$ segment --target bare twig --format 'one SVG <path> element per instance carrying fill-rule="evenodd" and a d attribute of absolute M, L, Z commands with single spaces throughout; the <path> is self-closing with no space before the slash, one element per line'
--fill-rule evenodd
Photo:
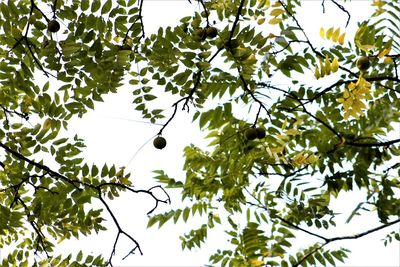
<path fill-rule="evenodd" d="M 346 27 L 347 27 L 350 21 L 351 17 L 350 13 L 348 13 L 350 12 L 346 10 L 345 7 L 340 4 L 336 1 L 335 0 L 331 0 L 331 2 L 335 4 L 338 8 L 347 14 L 348 18 L 346 22 Z"/>

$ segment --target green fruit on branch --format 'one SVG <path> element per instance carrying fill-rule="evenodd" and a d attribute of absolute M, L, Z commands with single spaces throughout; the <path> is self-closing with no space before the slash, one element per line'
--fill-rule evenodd
<path fill-rule="evenodd" d="M 206 29 L 196 29 L 193 33 L 193 39 L 196 41 L 204 41 L 206 39 L 207 35 Z"/>
<path fill-rule="evenodd" d="M 244 133 L 245 138 L 248 140 L 255 140 L 257 137 L 258 136 L 257 131 L 255 128 L 251 128 L 247 129 Z"/>
<path fill-rule="evenodd" d="M 207 38 L 215 38 L 218 34 L 218 29 L 214 27 L 208 27 L 206 30 L 206 34 Z"/>
<path fill-rule="evenodd" d="M 357 68 L 361 71 L 366 71 L 370 66 L 370 62 L 368 57 L 360 57 L 357 61 L 356 66 L 357 64 Z"/>
<path fill-rule="evenodd" d="M 59 31 L 60 30 L 60 26 L 59 22 L 58 22 L 55 20 L 51 20 L 50 22 L 49 20 L 48 26 L 48 30 L 53 33 L 55 33 Z"/>
<path fill-rule="evenodd" d="M 161 149 L 165 148 L 166 144 L 167 144 L 166 139 L 160 136 L 156 137 L 153 141 L 153 144 L 155 148 L 160 149 Z"/>
<path fill-rule="evenodd" d="M 261 139 L 265 138 L 266 134 L 266 130 L 264 128 L 258 127 L 256 129 L 257 134 L 257 138 L 260 139 Z"/>

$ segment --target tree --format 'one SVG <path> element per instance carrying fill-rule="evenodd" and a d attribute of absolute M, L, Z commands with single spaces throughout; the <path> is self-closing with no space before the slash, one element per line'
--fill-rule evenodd
<path fill-rule="evenodd" d="M 117 167 L 111 163 L 101 166 L 86 162 L 81 156 L 85 141 L 76 136 L 68 138 L 68 122 L 81 117 L 107 94 L 114 93 L 127 80 L 133 87 L 134 105 L 145 119 L 163 124 L 157 135 L 166 139 L 164 132 L 180 110 L 195 110 L 193 117 L 211 140 L 208 150 L 190 145 L 184 149 L 186 179 L 171 178 L 161 170 L 156 171 L 156 180 L 166 187 L 180 190 L 183 199 L 190 200 L 193 205 L 151 216 L 148 226 L 161 225 L 170 220 L 187 222 L 193 214 L 200 214 L 205 223 L 182 237 L 182 248 L 200 247 L 207 237 L 207 231 L 217 223 L 223 223 L 233 249 L 218 251 L 210 257 L 211 264 L 239 266 L 307 266 L 319 262 L 324 265 L 344 261 L 348 253 L 347 249 L 329 250 L 325 246 L 336 241 L 359 238 L 400 222 L 400 200 L 395 194 L 399 189 L 399 138 L 392 136 L 400 117 L 398 63 L 400 58 L 399 1 L 374 1 L 375 13 L 359 24 L 354 38 L 347 39 L 343 28 L 321 28 L 320 35 L 330 44 L 322 48 L 311 40 L 297 18 L 302 1 L 264 1 L 248 0 L 187 2 L 199 5 L 202 10 L 182 19 L 176 27 L 162 28 L 147 37 L 142 15 L 144 1 L 127 0 L 107 1 L 20 0 L 0 3 L 1 53 L 0 117 L 3 127 L 0 131 L 0 146 L 2 150 L 0 181 L 0 247 L 11 244 L 16 248 L 2 261 L 2 266 L 100 266 L 111 265 L 120 236 L 125 236 L 133 242 L 128 255 L 141 251 L 140 245 L 119 223 L 108 203 L 123 192 L 141 194 L 154 199 L 155 206 L 148 214 L 153 214 L 160 203 L 170 203 L 167 189 L 157 185 L 147 190 L 134 188 L 123 166 Z M 358 190 L 366 196 L 349 216 L 348 222 L 363 212 L 378 216 L 381 226 L 354 235 L 329 238 L 319 234 L 318 228 L 335 229 L 337 215 L 330 199 Z M 80 252 L 76 255 L 52 255 L 55 242 L 104 230 L 102 209 L 93 208 L 92 201 L 98 201 L 111 216 L 117 231 L 110 255 L 94 257 Z M 319 238 L 319 242 L 299 251 L 291 252 L 291 240 L 300 232 Z M 170 110 L 162 110 L 157 103 L 160 88 L 178 98 Z M 332 8 L 337 8 L 352 19 L 345 6 L 331 0 Z M 400 239 L 399 232 L 393 232 L 385 238 L 385 243 Z M 243 105 L 251 111 L 242 119 L 238 112 Z M 33 256 L 43 252 L 47 258 L 39 263 Z M 159 198 L 154 192 L 155 188 L 163 190 L 165 197 Z M 277 82 L 284 79 L 291 85 L 280 86 Z M 324 11 L 328 2 L 322 1 Z M 236 222 L 245 220 L 245 226 Z"/>

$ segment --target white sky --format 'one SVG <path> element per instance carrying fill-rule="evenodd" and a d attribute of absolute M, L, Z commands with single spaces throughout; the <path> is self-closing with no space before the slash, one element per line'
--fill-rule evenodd
<path fill-rule="evenodd" d="M 131 243 L 124 238 L 120 239 L 113 262 L 114 266 L 202 266 L 208 263 L 209 256 L 218 248 L 225 249 L 227 237 L 223 234 L 223 228 L 217 226 L 215 230 L 209 233 L 208 243 L 200 250 L 182 252 L 179 236 L 198 225 L 200 221 L 189 219 L 188 224 L 173 225 L 171 221 L 158 230 L 156 226 L 146 230 L 147 220 L 146 212 L 152 208 L 153 202 L 144 195 L 135 195 L 128 194 L 112 202 L 111 206 L 119 219 L 122 227 L 130 233 L 140 244 L 145 256 L 131 256 L 122 262 L 122 257 L 132 248 Z M 107 96 L 104 103 L 97 103 L 96 112 L 91 112 L 82 119 L 71 124 L 70 130 L 77 133 L 86 140 L 87 149 L 84 154 L 88 162 L 95 162 L 101 166 L 105 162 L 114 163 L 118 166 L 125 165 L 143 144 L 158 132 L 159 126 L 128 121 L 123 119 L 142 120 L 131 103 L 133 99 L 130 86 L 123 86 L 116 95 Z M 206 144 L 196 124 L 191 124 L 191 115 L 180 111 L 164 132 L 164 136 L 168 143 L 166 148 L 160 151 L 153 148 L 151 140 L 144 146 L 133 160 L 128 169 L 132 172 L 133 180 L 136 187 L 145 189 L 155 184 L 151 170 L 162 169 L 172 177 L 184 179 L 182 151 L 184 147 L 191 143 L 202 145 Z M 333 248 L 337 245 L 349 248 L 352 252 L 345 266 L 400 266 L 400 249 L 398 241 L 386 248 L 381 240 L 387 232 L 400 229 L 398 225 L 354 241 L 347 240 L 335 243 L 327 248 Z M 184 0 L 145 0 L 143 13 L 146 33 L 157 30 L 159 26 L 175 25 L 182 16 L 191 15 L 196 5 L 191 6 Z M 315 43 L 322 44 L 318 34 L 321 26 L 328 28 L 332 26 L 344 28 L 347 16 L 326 0 L 326 14 L 322 14 L 321 1 L 310 1 L 304 1 L 304 13 L 300 14 L 299 20 Z M 110 221 L 108 231 L 78 241 L 74 240 L 60 244 L 60 250 L 64 251 L 82 249 L 87 253 L 102 253 L 107 259 L 112 248 L 117 230 Z M 318 231 L 329 236 L 355 234 L 379 225 L 377 221 L 367 216 L 352 220 L 351 225 L 329 229 L 326 233 Z M 370 14 L 369 1 L 359 0 L 348 6 L 353 18 L 349 24 L 354 26 L 356 22 Z M 348 194 L 345 199 L 336 204 L 344 211 L 356 206 L 357 194 Z M 161 206 L 157 211 L 168 210 L 176 205 L 180 206 L 180 192 L 170 192 L 173 204 L 164 208 Z M 307 236 L 299 235 L 297 241 L 304 246 L 311 245 L 315 240 Z M 347 38 L 352 38 L 354 29 L 347 30 Z M 172 104 L 175 98 L 166 97 L 166 101 Z"/>

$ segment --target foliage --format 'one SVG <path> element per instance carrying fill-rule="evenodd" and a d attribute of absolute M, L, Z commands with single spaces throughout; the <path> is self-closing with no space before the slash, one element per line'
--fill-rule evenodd
<path fill-rule="evenodd" d="M 232 248 L 218 251 L 210 257 L 210 264 L 237 266 L 304 266 L 343 263 L 349 252 L 346 248 L 331 251 L 325 247 L 335 241 L 359 238 L 400 222 L 399 170 L 400 140 L 392 135 L 400 116 L 398 63 L 400 59 L 399 1 L 372 1 L 377 11 L 358 25 L 354 38 L 346 40 L 346 29 L 331 27 L 320 29 L 321 40 L 330 44 L 325 47 L 318 47 L 296 17 L 302 9 L 301 1 L 261 0 L 197 1 L 202 10 L 180 20 L 178 26 L 161 29 L 147 37 L 142 17 L 143 1 L 129 0 L 110 1 L 11 0 L 0 3 L 0 119 L 3 126 L 0 130 L 0 247 L 9 246 L 16 248 L 1 262 L 2 266 L 110 266 L 120 235 L 128 237 L 132 243 L 130 254 L 141 251 L 140 244 L 121 227 L 108 203 L 123 192 L 147 195 L 155 201 L 155 207 L 147 214 L 152 214 L 160 203 L 170 203 L 167 191 L 161 200 L 152 193 L 155 187 L 145 190 L 134 189 L 127 173 L 111 163 L 101 166 L 87 162 L 80 155 L 85 146 L 83 139 L 68 136 L 68 122 L 81 117 L 107 94 L 116 93 L 127 77 L 132 87 L 135 108 L 149 121 L 164 123 L 157 135 L 162 136 L 179 110 L 195 110 L 193 118 L 211 141 L 208 149 L 189 145 L 184 150 L 186 179 L 173 179 L 161 170 L 155 172 L 157 181 L 169 188 L 181 189 L 182 198 L 192 205 L 150 217 L 149 225 L 162 225 L 170 220 L 187 222 L 194 216 L 201 216 L 202 225 L 181 237 L 183 248 L 200 247 L 215 224 L 223 224 Z M 363 212 L 376 214 L 382 225 L 352 236 L 324 237 L 318 230 L 324 228 L 334 232 L 336 215 L 330 200 L 351 191 L 362 191 L 366 197 L 348 218 L 348 222 Z M 95 208 L 95 200 L 111 215 L 117 234 L 110 256 L 74 255 L 52 255 L 56 242 L 104 230 L 102 209 Z M 298 251 L 293 251 L 292 240 L 301 232 L 321 240 Z M 164 111 L 157 104 L 158 97 L 166 93 L 178 97 L 171 110 Z M 252 127 L 266 130 L 267 136 L 248 140 L 244 132 Z M 361 55 L 370 59 L 370 68 L 359 71 L 355 63 Z M 55 19 L 61 24 L 61 31 L 49 31 L 46 24 Z M 385 238 L 385 244 L 399 239 L 399 234 L 394 231 Z M 332 0 L 334 7 L 351 17 L 345 7 Z M 249 108 L 249 114 L 242 119 L 242 106 Z M 36 261 L 38 252 L 46 255 L 46 260 Z"/>

